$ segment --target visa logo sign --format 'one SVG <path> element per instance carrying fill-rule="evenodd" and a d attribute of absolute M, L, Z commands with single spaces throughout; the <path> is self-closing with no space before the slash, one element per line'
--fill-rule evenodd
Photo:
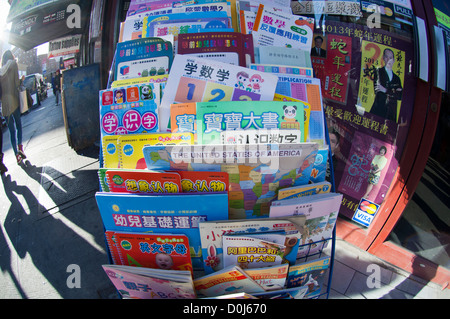
<path fill-rule="evenodd" d="M 371 223 L 375 216 L 380 206 L 379 205 L 372 202 L 363 198 L 360 202 L 358 207 L 355 212 L 355 213 L 352 218 L 352 220 L 364 226 L 368 227 Z"/>

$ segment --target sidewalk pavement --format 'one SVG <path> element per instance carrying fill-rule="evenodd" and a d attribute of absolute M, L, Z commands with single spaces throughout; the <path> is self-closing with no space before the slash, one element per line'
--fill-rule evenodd
<path fill-rule="evenodd" d="M 0 198 L 0 299 L 117 299 L 118 294 L 100 266 L 109 263 L 104 239 L 102 222 L 94 196 L 98 188 L 99 148 L 95 146 L 78 152 L 68 146 L 61 106 L 55 106 L 54 96 L 49 92 L 49 96 L 39 107 L 35 107 L 22 116 L 24 150 L 27 158 L 21 166 L 17 165 L 9 140 L 8 128 L 3 128 L 5 163 L 9 171 L 1 177 Z M 336 243 L 335 263 L 329 299 L 406 299 L 417 298 L 450 299 L 450 292 L 433 283 L 420 280 L 339 239 Z M 375 264 L 381 267 L 381 285 L 368 283 L 368 278 L 374 271 L 368 271 L 368 266 Z M 79 287 L 73 287 L 78 269 L 81 279 Z"/>

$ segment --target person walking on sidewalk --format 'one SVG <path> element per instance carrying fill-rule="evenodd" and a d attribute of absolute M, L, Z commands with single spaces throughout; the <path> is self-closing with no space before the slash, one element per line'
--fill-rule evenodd
<path fill-rule="evenodd" d="M 16 156 L 17 163 L 20 164 L 26 157 L 23 151 L 22 138 L 22 130 L 19 93 L 19 83 L 18 66 L 12 53 L 10 50 L 6 50 L 2 57 L 2 66 L 0 70 L 0 82 L 2 93 L 1 99 L 2 105 L 2 113 L 6 120 L 10 133 L 11 145 Z"/>
<path fill-rule="evenodd" d="M 57 71 L 56 69 L 55 75 L 52 79 L 53 92 L 55 96 L 56 101 L 56 105 L 59 105 L 60 98 L 61 92 L 61 76 L 59 68 Z"/>

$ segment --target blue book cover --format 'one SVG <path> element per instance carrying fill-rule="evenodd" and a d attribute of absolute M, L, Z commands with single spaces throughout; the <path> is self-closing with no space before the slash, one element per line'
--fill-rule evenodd
<path fill-rule="evenodd" d="M 145 232 L 167 234 L 185 234 L 189 239 L 193 269 L 203 269 L 201 242 L 199 231 L 199 222 L 222 220 L 228 219 L 228 193 L 200 194 L 178 194 L 158 196 L 98 192 L 95 196 L 105 229 L 109 231 L 138 232 Z"/>
<path fill-rule="evenodd" d="M 115 59 L 114 80 L 120 80 L 143 77 L 168 74 L 172 64 L 173 58 L 173 48 L 172 43 L 161 38 L 151 37 L 132 40 L 118 43 L 115 54 Z"/>

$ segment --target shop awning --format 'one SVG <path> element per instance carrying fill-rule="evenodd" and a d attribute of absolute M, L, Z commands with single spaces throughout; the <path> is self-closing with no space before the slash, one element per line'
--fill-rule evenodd
<path fill-rule="evenodd" d="M 8 16 L 7 21 L 12 23 L 10 32 L 9 43 L 26 51 L 46 42 L 65 36 L 85 33 L 88 27 L 92 0 L 13 0 L 10 9 Z M 73 5 L 78 6 L 79 10 L 75 7 L 75 11 Z"/>

